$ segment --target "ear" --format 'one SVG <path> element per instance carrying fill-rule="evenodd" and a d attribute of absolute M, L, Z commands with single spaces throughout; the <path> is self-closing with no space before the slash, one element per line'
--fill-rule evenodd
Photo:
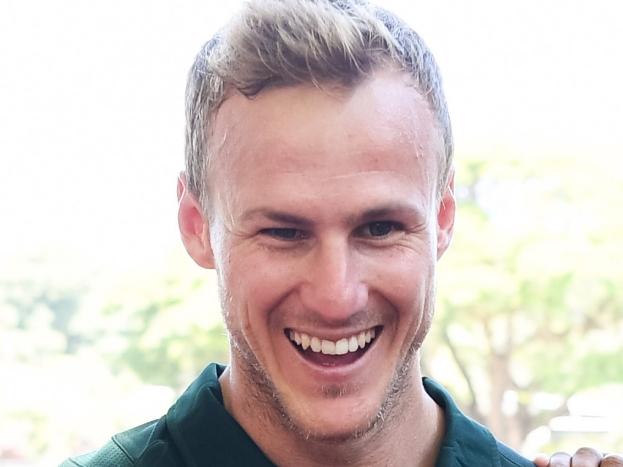
<path fill-rule="evenodd" d="M 197 198 L 187 189 L 186 176 L 183 171 L 178 177 L 177 186 L 178 212 L 178 222 L 182 240 L 187 252 L 198 265 L 205 268 L 214 269 L 214 257 L 210 242 L 209 228 L 209 224 Z"/>
<path fill-rule="evenodd" d="M 438 206 L 437 219 L 437 259 L 440 259 L 443 254 L 449 246 L 452 237 L 454 225 L 456 207 L 456 203 L 454 193 L 454 169 L 453 166 L 450 170 L 447 183 Z"/>

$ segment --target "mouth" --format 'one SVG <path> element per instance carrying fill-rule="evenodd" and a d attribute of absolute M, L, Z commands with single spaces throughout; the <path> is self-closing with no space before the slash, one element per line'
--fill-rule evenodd
<path fill-rule="evenodd" d="M 376 340 L 382 332 L 382 326 L 375 326 L 351 335 L 345 336 L 337 340 L 331 340 L 301 332 L 288 328 L 284 330 L 286 336 L 297 351 L 309 362 L 318 365 L 325 366 L 336 366 L 347 365 L 353 363 L 363 356 L 374 344 Z"/>

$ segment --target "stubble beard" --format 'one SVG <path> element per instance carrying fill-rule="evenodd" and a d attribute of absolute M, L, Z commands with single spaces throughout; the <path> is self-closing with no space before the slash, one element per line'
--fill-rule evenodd
<path fill-rule="evenodd" d="M 250 389 L 252 400 L 247 402 L 256 410 L 261 407 L 265 420 L 279 424 L 284 429 L 295 434 L 302 439 L 332 444 L 371 439 L 383 429 L 395 423 L 402 412 L 401 407 L 404 403 L 404 396 L 413 384 L 413 369 L 423 340 L 415 336 L 404 356 L 396 367 L 393 377 L 387 387 L 381 404 L 377 412 L 362 426 L 349 433 L 331 435 L 310 429 L 297 421 L 292 415 L 281 395 L 267 372 L 248 345 L 246 340 L 240 331 L 233 331 L 228 325 L 232 354 L 232 359 L 236 358 L 236 363 L 244 378 L 249 383 L 245 386 Z M 326 387 L 322 390 L 327 397 L 335 398 L 343 396 L 343 389 L 336 387 Z"/>

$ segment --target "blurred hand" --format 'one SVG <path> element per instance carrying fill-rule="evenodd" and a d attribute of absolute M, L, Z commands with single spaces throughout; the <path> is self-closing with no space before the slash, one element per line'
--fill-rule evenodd
<path fill-rule="evenodd" d="M 549 458 L 545 455 L 539 455 L 535 458 L 534 462 L 537 467 L 623 467 L 623 455 L 612 454 L 603 455 L 594 449 L 585 447 L 577 450 L 573 457 L 566 453 L 559 452 L 554 454 Z"/>

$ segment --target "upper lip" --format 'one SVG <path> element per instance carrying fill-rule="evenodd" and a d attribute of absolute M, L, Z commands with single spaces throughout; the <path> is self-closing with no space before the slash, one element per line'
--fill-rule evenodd
<path fill-rule="evenodd" d="M 381 326 L 377 325 L 370 325 L 372 326 L 359 328 L 355 330 L 315 330 L 311 331 L 303 328 L 291 327 L 286 327 L 284 330 L 287 337 L 290 330 L 297 332 L 300 334 L 304 333 L 311 337 L 315 337 L 332 341 L 336 341 L 344 338 L 348 338 L 354 335 L 358 335 L 359 333 L 367 331 L 373 328 L 377 328 L 377 333 Z"/>

